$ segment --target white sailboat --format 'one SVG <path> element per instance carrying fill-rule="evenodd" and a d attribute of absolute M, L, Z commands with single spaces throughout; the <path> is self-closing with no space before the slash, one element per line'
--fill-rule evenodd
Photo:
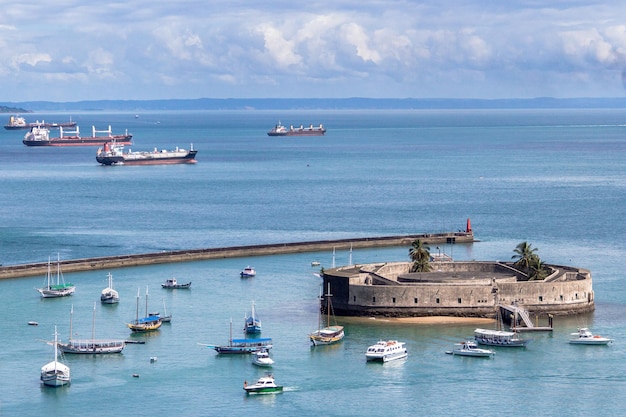
<path fill-rule="evenodd" d="M 40 293 L 42 298 L 52 298 L 72 295 L 75 291 L 75 286 L 70 283 L 65 283 L 60 266 L 60 256 L 58 255 L 57 269 L 56 284 L 53 282 L 51 270 L 51 262 L 49 258 L 46 278 L 44 282 L 44 287 L 35 289 Z"/>
<path fill-rule="evenodd" d="M 54 345 L 54 360 L 48 363 L 41 368 L 40 379 L 44 385 L 55 387 L 57 387 L 69 384 L 71 380 L 70 372 L 70 368 L 58 361 L 58 335 L 57 328 L 56 325 L 54 334 L 55 338 Z"/>
<path fill-rule="evenodd" d="M 344 330 L 343 326 L 340 326 L 335 323 L 331 325 L 331 316 L 335 320 L 334 314 L 331 301 L 332 294 L 330 292 L 330 283 L 328 283 L 328 292 L 324 296 L 326 303 L 326 326 L 322 328 L 322 312 L 320 307 L 320 311 L 318 325 L 318 329 L 310 334 L 309 337 L 314 346 L 321 345 L 327 345 L 339 342 L 344 339 Z"/>
<path fill-rule="evenodd" d="M 92 322 L 92 339 L 73 339 L 72 335 L 73 329 L 72 323 L 73 321 L 73 307 L 72 305 L 70 316 L 70 336 L 67 343 L 58 343 L 59 348 L 63 353 L 82 354 L 97 354 L 120 353 L 124 348 L 126 344 L 124 340 L 111 339 L 99 340 L 95 339 L 95 322 L 96 304 L 94 301 L 94 306 Z"/>
<path fill-rule="evenodd" d="M 106 304 L 110 304 L 119 303 L 120 298 L 118 292 L 113 287 L 112 279 L 112 275 L 110 272 L 107 277 L 108 277 L 108 287 L 102 290 L 100 299 L 102 303 Z"/>

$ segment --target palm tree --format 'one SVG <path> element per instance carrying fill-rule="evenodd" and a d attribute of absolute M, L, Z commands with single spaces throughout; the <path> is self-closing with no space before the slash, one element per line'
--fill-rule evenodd
<path fill-rule="evenodd" d="M 546 271 L 543 263 L 538 255 L 536 253 L 538 248 L 533 248 L 532 245 L 526 242 L 520 242 L 514 250 L 515 254 L 511 258 L 515 260 L 514 266 L 527 274 L 529 280 L 539 280 L 545 278 Z"/>
<path fill-rule="evenodd" d="M 430 257 L 430 248 L 426 245 L 419 239 L 412 242 L 412 246 L 409 250 L 409 255 L 414 264 L 411 267 L 410 272 L 430 272 L 430 265 L 429 261 Z"/>

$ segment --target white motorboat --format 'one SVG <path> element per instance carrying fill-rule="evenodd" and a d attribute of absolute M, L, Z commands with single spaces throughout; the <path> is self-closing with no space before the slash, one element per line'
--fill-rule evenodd
<path fill-rule="evenodd" d="M 119 303 L 120 298 L 118 292 L 113 287 L 112 280 L 112 276 L 110 272 L 107 277 L 108 279 L 108 287 L 102 290 L 100 299 L 102 303 L 107 304 L 112 304 Z"/>
<path fill-rule="evenodd" d="M 283 392 L 283 386 L 277 385 L 272 374 L 268 373 L 263 377 L 259 378 L 257 382 L 249 385 L 245 380 L 243 389 L 250 394 L 265 394 Z"/>
<path fill-rule="evenodd" d="M 369 346 L 366 352 L 366 357 L 367 361 L 387 362 L 408 357 L 408 353 L 404 342 L 399 342 L 395 340 L 383 341 L 382 340 L 371 346 Z"/>
<path fill-rule="evenodd" d="M 606 345 L 612 343 L 613 339 L 608 338 L 597 335 L 593 335 L 591 331 L 587 328 L 579 328 L 577 332 L 571 334 L 572 337 L 569 341 L 570 344 L 598 345 Z"/>
<path fill-rule="evenodd" d="M 70 372 L 70 368 L 58 361 L 58 333 L 55 325 L 55 334 L 54 332 L 55 340 L 53 345 L 54 347 L 54 360 L 48 363 L 41 368 L 40 379 L 44 385 L 55 387 L 57 387 L 69 384 L 71 380 Z"/>
<path fill-rule="evenodd" d="M 487 349 L 478 348 L 477 344 L 474 341 L 468 340 L 457 344 L 455 346 L 451 351 L 446 351 L 447 354 L 458 355 L 462 356 L 483 357 L 492 357 L 495 355 L 495 351 Z"/>
<path fill-rule="evenodd" d="M 256 273 L 255 269 L 250 266 L 245 267 L 240 273 L 240 276 L 243 277 L 253 277 L 257 274 Z"/>
<path fill-rule="evenodd" d="M 274 360 L 270 358 L 269 353 L 267 349 L 262 349 L 252 354 L 254 355 L 253 356 L 252 363 L 257 366 L 264 367 L 269 367 L 273 365 L 274 364 Z"/>

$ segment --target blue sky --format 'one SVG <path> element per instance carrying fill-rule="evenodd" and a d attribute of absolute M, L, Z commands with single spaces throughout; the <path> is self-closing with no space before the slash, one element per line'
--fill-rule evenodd
<path fill-rule="evenodd" d="M 129 0 L 125 2 L 83 0 L 25 0 L 4 3 L 0 15 L 0 102 L 14 102 L 35 100 L 68 101 L 107 99 L 228 98 L 332 98 L 355 97 L 392 98 L 498 98 L 559 97 L 621 97 L 625 94 L 622 72 L 626 70 L 626 1 L 564 0 L 540 1 L 447 0 L 399 1 L 310 0 L 306 2 L 279 0 L 258 1 L 248 0 Z"/>

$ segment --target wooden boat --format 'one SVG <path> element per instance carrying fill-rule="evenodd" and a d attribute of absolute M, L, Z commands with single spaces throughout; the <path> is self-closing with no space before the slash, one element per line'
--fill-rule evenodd
<path fill-rule="evenodd" d="M 266 373 L 266 375 L 260 378 L 256 383 L 252 384 L 248 384 L 245 380 L 243 388 L 248 394 L 268 394 L 282 392 L 283 390 L 283 386 L 277 385 L 273 376 L 271 373 Z"/>
<path fill-rule="evenodd" d="M 58 361 L 58 335 L 57 328 L 56 325 L 54 334 L 55 338 L 53 345 L 54 349 L 54 360 L 48 363 L 41 368 L 40 375 L 40 379 L 45 386 L 57 387 L 69 384 L 71 381 L 70 368 L 62 363 Z"/>
<path fill-rule="evenodd" d="M 273 365 L 274 364 L 274 360 L 270 358 L 268 349 L 262 349 L 252 354 L 254 355 L 253 356 L 252 363 L 257 366 L 264 367 L 269 367 Z"/>
<path fill-rule="evenodd" d="M 577 332 L 571 334 L 572 337 L 569 341 L 570 344 L 589 345 L 606 345 L 612 343 L 613 339 L 603 337 L 599 335 L 595 335 L 587 328 L 579 328 Z"/>
<path fill-rule="evenodd" d="M 251 311 L 249 315 L 244 318 L 244 332 L 248 334 L 256 334 L 261 333 L 262 328 L 262 324 L 255 311 L 255 305 L 253 300 L 252 302 Z"/>
<path fill-rule="evenodd" d="M 67 343 L 58 342 L 59 349 L 64 353 L 79 354 L 100 354 L 121 353 L 126 344 L 124 340 L 111 339 L 99 340 L 95 338 L 95 322 L 96 304 L 94 304 L 92 323 L 92 339 L 73 339 L 73 305 L 70 314 L 70 335 Z"/>
<path fill-rule="evenodd" d="M 495 351 L 487 349 L 478 348 L 477 344 L 473 341 L 469 340 L 456 344 L 455 347 L 450 351 L 446 351 L 447 354 L 476 357 L 492 357 L 495 355 Z"/>
<path fill-rule="evenodd" d="M 213 349 L 220 354 L 249 354 L 254 353 L 263 349 L 267 350 L 272 348 L 272 338 L 240 339 L 232 339 L 232 320 L 231 318 L 230 325 L 230 337 L 228 345 L 208 345 L 206 346 Z"/>
<path fill-rule="evenodd" d="M 35 288 L 40 294 L 42 298 L 54 298 L 72 295 L 75 291 L 75 286 L 70 283 L 65 283 L 60 266 L 60 256 L 58 255 L 56 280 L 56 284 L 53 282 L 51 270 L 51 263 L 49 257 L 47 273 L 43 288 Z"/>
<path fill-rule="evenodd" d="M 161 284 L 162 288 L 167 289 L 189 289 L 191 285 L 191 282 L 183 283 L 179 283 L 176 278 L 171 278 L 166 280 L 166 282 Z"/>
<path fill-rule="evenodd" d="M 331 299 L 332 295 L 330 292 L 330 283 L 328 283 L 328 292 L 322 297 L 320 297 L 320 309 L 318 323 L 318 330 L 315 331 L 309 334 L 309 338 L 314 346 L 321 345 L 327 345 L 339 342 L 343 339 L 345 334 L 343 326 L 340 326 L 335 323 L 331 325 L 331 316 L 333 321 L 336 321 L 332 307 Z M 326 326 L 322 328 L 322 320 L 323 308 L 326 312 Z M 322 306 L 322 301 L 326 300 L 326 305 L 324 309 Z"/>
<path fill-rule="evenodd" d="M 408 352 L 405 346 L 405 343 L 394 340 L 384 341 L 380 340 L 375 344 L 368 347 L 365 355 L 367 361 L 381 362 L 385 363 L 391 361 L 405 358 L 408 356 Z"/>
<path fill-rule="evenodd" d="M 107 277 L 108 277 L 108 287 L 102 290 L 100 298 L 101 302 L 105 304 L 112 304 L 119 303 L 120 298 L 119 297 L 119 293 L 113 287 L 112 280 L 112 276 L 110 272 Z"/>
<path fill-rule="evenodd" d="M 141 318 L 139 316 L 139 289 L 137 296 L 136 319 L 131 322 L 132 323 L 127 323 L 128 328 L 130 328 L 132 332 L 145 332 L 157 330 L 161 327 L 162 323 L 160 316 L 150 316 L 148 313 L 148 287 L 146 290 L 146 313 L 145 317 Z"/>

